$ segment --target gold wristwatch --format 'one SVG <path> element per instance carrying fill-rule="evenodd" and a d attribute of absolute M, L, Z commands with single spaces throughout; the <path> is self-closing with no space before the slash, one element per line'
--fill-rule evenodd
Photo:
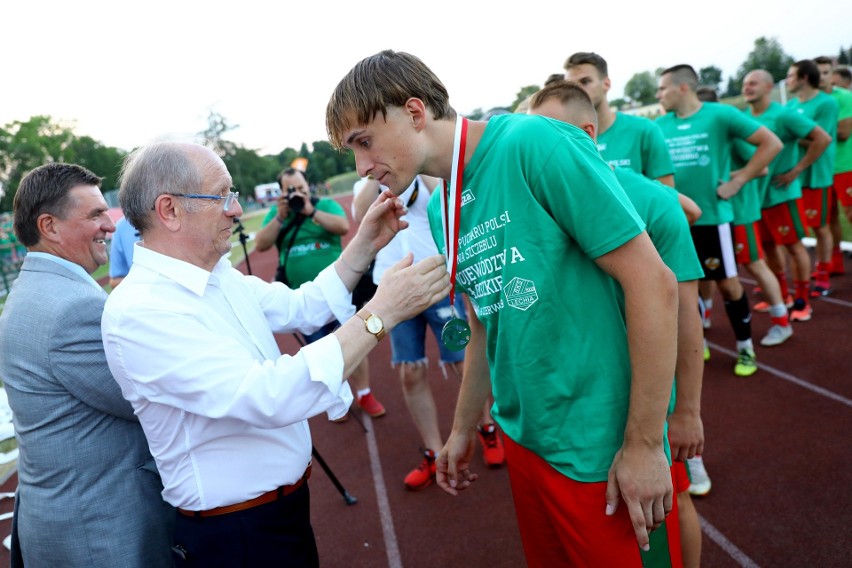
<path fill-rule="evenodd" d="M 365 310 L 363 310 L 355 314 L 364 321 L 366 330 L 377 338 L 378 342 L 382 340 L 386 334 L 386 331 L 382 319 L 377 315 Z"/>

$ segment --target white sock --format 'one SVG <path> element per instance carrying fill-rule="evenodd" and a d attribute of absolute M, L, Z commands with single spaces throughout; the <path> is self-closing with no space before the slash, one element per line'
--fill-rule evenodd
<path fill-rule="evenodd" d="M 361 397 L 365 396 L 371 392 L 371 389 L 368 387 L 369 388 L 357 390 L 356 394 L 357 398 L 361 398 Z"/>
<path fill-rule="evenodd" d="M 753 351 L 753 344 L 751 339 L 747 339 L 749 340 L 741 341 L 737 341 L 736 344 L 736 348 L 738 352 L 744 350 L 742 349 L 747 349 L 751 351 Z"/>
<path fill-rule="evenodd" d="M 786 306 L 782 301 L 782 303 L 774 305 L 770 307 L 769 312 L 771 317 L 782 317 L 787 314 L 787 310 Z"/>

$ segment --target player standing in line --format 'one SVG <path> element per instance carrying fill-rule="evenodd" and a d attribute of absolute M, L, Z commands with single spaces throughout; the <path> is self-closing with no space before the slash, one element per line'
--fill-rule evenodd
<path fill-rule="evenodd" d="M 691 228 L 694 243 L 705 270 L 705 279 L 716 281 L 725 302 L 726 311 L 734 331 L 738 356 L 734 369 L 736 376 L 750 376 L 758 370 L 752 340 L 750 311 L 748 301 L 738 277 L 730 227 L 734 212 L 728 200 L 770 163 L 782 146 L 777 137 L 768 130 L 730 106 L 714 103 L 704 103 L 697 98 L 698 76 L 690 65 L 678 65 L 665 70 L 660 78 L 657 97 L 667 114 L 656 120 L 662 130 L 675 166 L 675 187 L 698 203 L 703 215 Z M 732 176 L 730 170 L 730 157 L 733 141 L 741 139 L 758 147 L 754 155 L 745 166 Z"/>
<path fill-rule="evenodd" d="M 786 79 L 786 86 L 789 92 L 795 94 L 787 103 L 788 108 L 813 120 L 832 137 L 832 142 L 816 161 L 800 175 L 803 191 L 802 201 L 804 208 L 806 225 L 813 230 L 816 237 L 816 268 L 811 297 L 818 297 L 830 293 L 829 275 L 833 243 L 833 239 L 829 223 L 832 205 L 831 198 L 836 150 L 836 140 L 838 116 L 838 104 L 832 97 L 819 89 L 820 81 L 820 73 L 816 63 L 810 60 L 801 60 L 790 66 Z M 800 141 L 800 145 L 805 146 L 806 142 Z"/>

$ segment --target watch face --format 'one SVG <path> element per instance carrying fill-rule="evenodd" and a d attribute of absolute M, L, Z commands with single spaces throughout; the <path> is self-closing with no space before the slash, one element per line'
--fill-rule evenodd
<path fill-rule="evenodd" d="M 376 334 L 380 332 L 383 328 L 383 322 L 379 317 L 375 315 L 371 315 L 366 321 L 366 326 L 370 333 Z"/>

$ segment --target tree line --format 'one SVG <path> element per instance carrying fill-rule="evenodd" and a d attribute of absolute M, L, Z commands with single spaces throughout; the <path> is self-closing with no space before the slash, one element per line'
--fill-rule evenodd
<path fill-rule="evenodd" d="M 116 189 L 121 163 L 127 152 L 104 144 L 88 136 L 77 136 L 71 126 L 58 123 L 48 116 L 41 115 L 22 121 L 15 121 L 0 128 L 0 211 L 10 211 L 13 197 L 22 177 L 30 170 L 45 163 L 61 161 L 80 164 L 104 178 L 103 191 Z M 356 170 L 352 152 L 338 153 L 327 140 L 314 141 L 309 148 L 305 142 L 298 150 L 289 147 L 274 155 L 262 155 L 255 150 L 229 141 L 226 134 L 239 126 L 229 124 L 226 118 L 215 112 L 210 112 L 206 129 L 198 133 L 198 141 L 218 152 L 232 175 L 236 191 L 245 196 L 253 195 L 254 185 L 273 181 L 279 172 L 300 156 L 310 161 L 306 175 L 310 183 L 320 184 L 331 177 Z M 743 77 L 750 69 L 766 69 L 777 82 L 783 80 L 794 58 L 785 53 L 780 43 L 774 38 L 760 37 L 734 76 L 729 77 L 726 87 L 721 96 L 739 96 Z M 662 70 L 636 72 L 626 84 L 623 97 L 611 100 L 611 104 L 618 108 L 655 103 L 657 77 Z M 698 70 L 701 83 L 719 89 L 724 76 L 720 68 L 711 65 Z M 540 89 L 539 85 L 528 85 L 519 90 L 514 101 L 504 109 L 511 111 L 530 95 Z M 852 47 L 841 47 L 837 59 L 839 64 L 852 64 Z M 487 114 L 480 108 L 467 115 L 474 120 Z"/>

